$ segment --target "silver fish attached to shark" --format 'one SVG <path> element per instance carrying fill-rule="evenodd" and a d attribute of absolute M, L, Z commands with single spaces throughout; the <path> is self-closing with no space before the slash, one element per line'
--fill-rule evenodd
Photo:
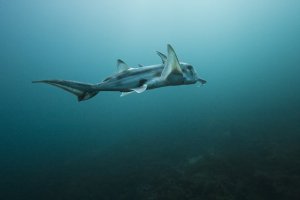
<path fill-rule="evenodd" d="M 162 64 L 147 66 L 138 65 L 140 66 L 137 68 L 131 68 L 126 63 L 119 59 L 117 61 L 118 73 L 108 77 L 98 84 L 90 84 L 73 81 L 63 80 L 47 80 L 33 81 L 33 83 L 45 83 L 59 87 L 77 96 L 79 102 L 80 101 L 87 100 L 93 97 L 102 91 L 117 91 L 122 92 L 121 97 L 135 92 L 137 93 L 141 93 L 147 90 L 153 89 L 161 87 L 194 84 L 198 82 L 205 84 L 205 80 L 199 78 L 192 65 L 185 63 L 179 61 L 175 52 L 171 45 L 167 45 L 168 52 L 167 56 L 162 53 L 158 52 L 157 53 L 160 57 L 162 61 Z"/>

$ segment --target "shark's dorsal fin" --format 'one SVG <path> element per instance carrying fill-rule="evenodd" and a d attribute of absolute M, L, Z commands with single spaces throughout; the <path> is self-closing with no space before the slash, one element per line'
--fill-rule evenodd
<path fill-rule="evenodd" d="M 174 78 L 172 77 L 181 78 L 183 77 L 183 74 L 180 65 L 179 61 L 175 52 L 171 45 L 168 44 L 167 48 L 168 50 L 168 55 L 167 60 L 165 64 L 164 68 L 162 72 L 161 77 L 162 78 L 165 80 L 170 80 Z"/>
<path fill-rule="evenodd" d="M 155 52 L 159 55 L 161 59 L 163 64 L 165 64 L 167 60 L 167 56 L 164 54 L 158 51 Z"/>
<path fill-rule="evenodd" d="M 140 67 L 144 67 L 144 65 L 140 64 L 137 65 Z"/>
<path fill-rule="evenodd" d="M 117 62 L 117 66 L 118 72 L 122 72 L 125 71 L 129 69 L 129 67 L 125 62 L 120 59 L 118 59 Z"/>

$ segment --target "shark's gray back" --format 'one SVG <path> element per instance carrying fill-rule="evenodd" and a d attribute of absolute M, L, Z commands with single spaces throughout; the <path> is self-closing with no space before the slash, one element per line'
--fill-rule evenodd
<path fill-rule="evenodd" d="M 156 77 L 160 77 L 163 70 L 164 66 L 163 64 L 159 64 L 157 65 L 145 66 L 137 68 L 132 68 L 128 70 L 115 74 L 103 80 L 103 82 L 99 83 L 99 87 L 103 90 L 129 91 L 131 87 L 132 88 L 140 87 L 142 85 L 146 82 Z"/>

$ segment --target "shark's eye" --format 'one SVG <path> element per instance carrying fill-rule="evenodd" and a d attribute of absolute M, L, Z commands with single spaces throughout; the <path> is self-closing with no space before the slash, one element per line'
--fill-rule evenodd
<path fill-rule="evenodd" d="M 192 70 L 192 66 L 190 65 L 188 65 L 187 68 L 188 70 Z"/>

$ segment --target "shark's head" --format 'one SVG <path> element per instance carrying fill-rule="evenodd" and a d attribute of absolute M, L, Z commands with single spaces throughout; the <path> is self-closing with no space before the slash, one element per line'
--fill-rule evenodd
<path fill-rule="evenodd" d="M 173 48 L 168 43 L 167 47 L 168 51 L 168 56 L 167 56 L 162 53 L 157 51 L 157 53 L 161 58 L 164 68 L 162 72 L 161 76 L 163 80 L 167 80 L 173 84 L 173 85 L 184 84 L 193 84 L 197 82 L 201 82 L 199 83 L 204 84 L 207 82 L 199 77 L 194 69 L 192 65 L 188 64 L 189 63 L 179 62 L 179 61 L 175 52 Z"/>
<path fill-rule="evenodd" d="M 202 83 L 203 84 L 204 84 L 207 82 L 203 80 L 198 77 L 197 73 L 192 65 L 189 65 L 191 64 L 181 62 L 180 65 L 183 75 L 184 79 L 184 83 L 187 84 L 193 84 L 197 82 L 198 81 Z"/>

